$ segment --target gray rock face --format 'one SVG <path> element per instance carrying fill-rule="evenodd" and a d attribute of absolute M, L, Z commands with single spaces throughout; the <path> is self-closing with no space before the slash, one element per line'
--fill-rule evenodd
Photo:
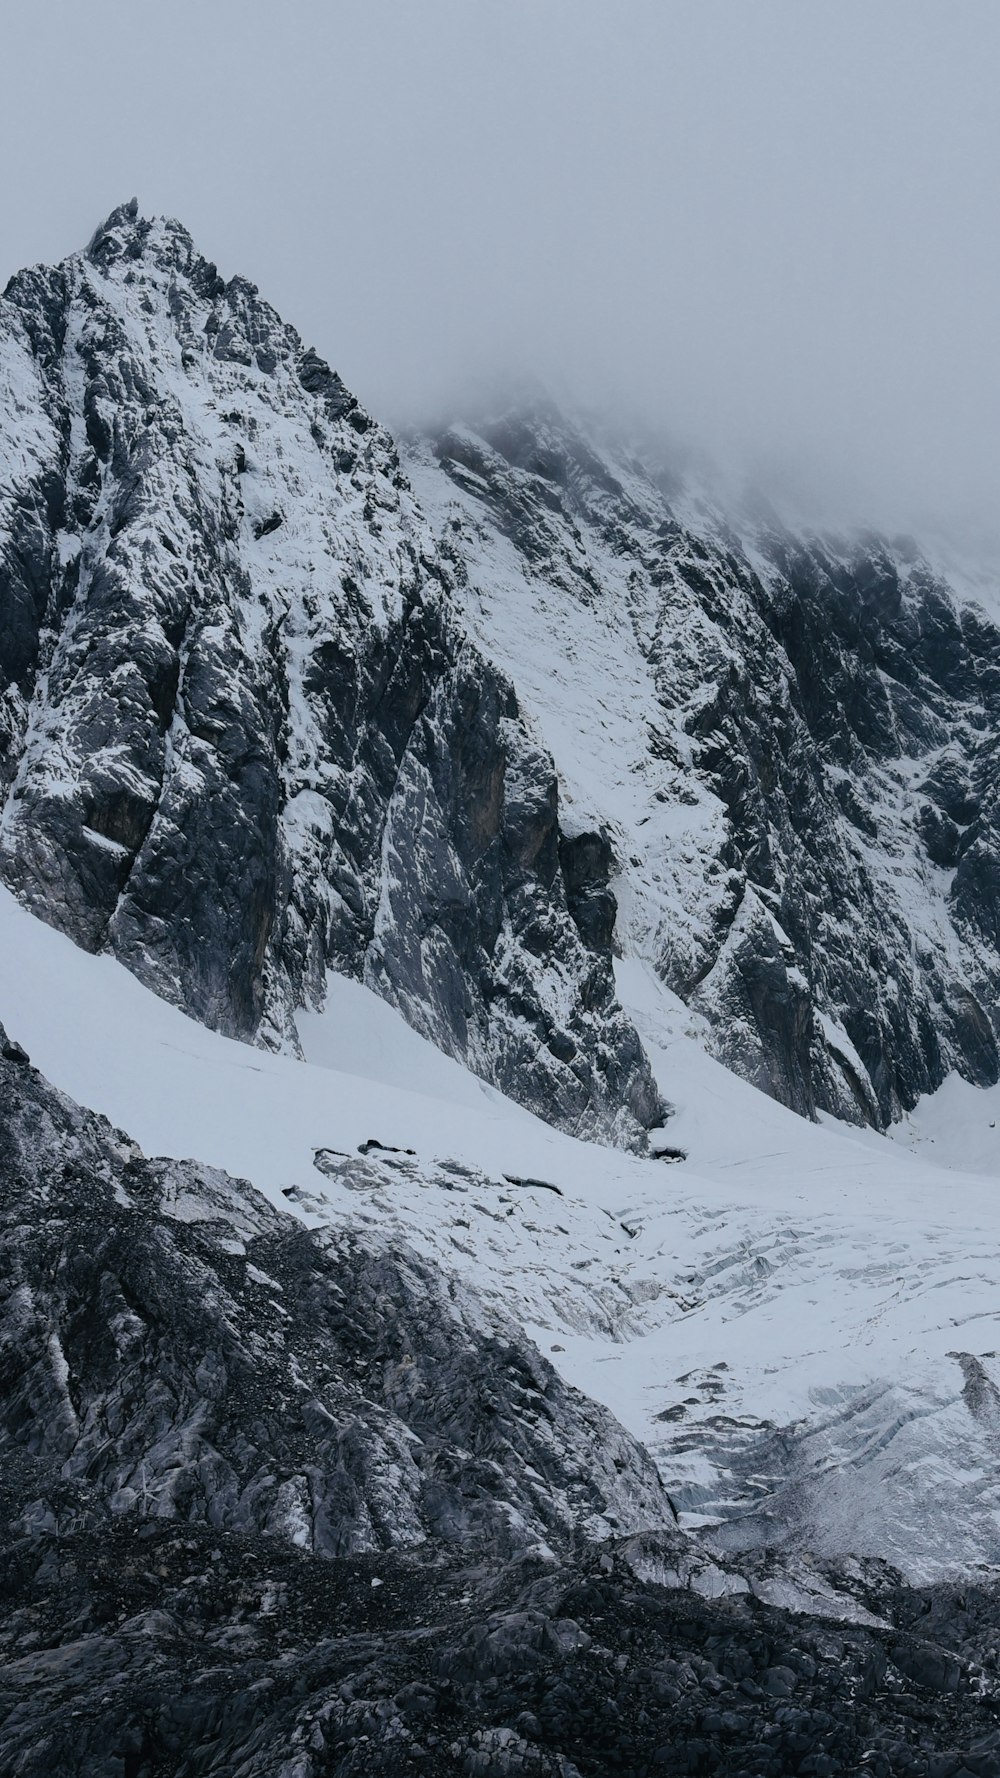
<path fill-rule="evenodd" d="M 208 1024 L 236 1036 L 293 1045 L 295 1007 L 321 1002 L 327 966 L 366 978 L 434 1040 L 514 1096 L 573 1130 L 633 1142 L 661 1113 L 639 1040 L 614 999 L 610 900 L 598 920 L 565 880 L 554 767 L 523 721 L 512 685 L 467 641 L 450 597 L 451 573 L 409 493 L 391 439 L 243 279 L 224 284 L 177 223 L 140 221 L 130 205 L 114 213 L 81 257 L 14 277 L 0 305 L 0 793 L 0 873 L 32 909 L 91 949 L 109 948 L 148 983 Z"/>
<path fill-rule="evenodd" d="M 388 1252 L 277 1213 L 253 1188 L 193 1163 L 145 1160 L 129 1139 L 50 1088 L 5 1036 L 0 1044 L 0 1278 L 0 1443 L 6 1460 L 34 1479 L 22 1519 L 59 1536 L 120 1513 L 285 1538 L 327 1557 L 423 1544 L 468 1545 L 508 1555 L 527 1549 L 568 1547 L 578 1534 L 659 1522 L 672 1513 L 650 1457 L 601 1409 L 569 1389 L 513 1327 L 492 1333 L 448 1297 L 447 1285 L 411 1254 Z"/>
<path fill-rule="evenodd" d="M 417 493 L 452 554 L 468 621 L 483 648 L 509 672 L 553 751 L 576 827 L 603 832 L 612 851 L 622 947 L 647 960 L 708 1024 L 710 1043 L 728 1064 L 791 1106 L 884 1125 L 954 1067 L 977 1084 L 997 1079 L 1000 990 L 998 759 L 1000 724 L 1000 628 L 992 616 L 957 593 L 906 538 L 797 536 L 759 509 L 726 516 L 664 468 L 651 446 L 641 454 L 571 424 L 542 399 L 410 442 L 405 457 Z"/>

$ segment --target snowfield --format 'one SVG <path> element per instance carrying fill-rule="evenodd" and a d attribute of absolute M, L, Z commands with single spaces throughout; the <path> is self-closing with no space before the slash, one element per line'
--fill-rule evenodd
<path fill-rule="evenodd" d="M 567 1379 L 603 1402 L 653 1451 L 684 1522 L 722 1550 L 767 1544 L 803 1552 L 887 1555 L 915 1580 L 957 1575 L 1000 1564 L 1000 1489 L 995 1458 L 1000 1427 L 1000 1089 L 977 1090 L 953 1077 L 887 1139 L 835 1123 L 808 1124 L 706 1056 L 695 1017 L 635 958 L 618 964 L 618 986 L 674 1113 L 652 1144 L 684 1152 L 685 1160 L 642 1158 L 575 1140 L 549 1127 L 421 1039 L 392 1007 L 354 981 L 331 977 L 326 1011 L 300 1017 L 304 1063 L 219 1037 L 155 996 L 111 957 L 87 955 L 0 890 L 0 1020 L 56 1085 L 131 1134 L 148 1154 L 196 1158 L 252 1180 L 271 1201 L 311 1221 L 347 1221 L 375 1243 L 406 1244 L 433 1258 L 488 1322 L 515 1317 Z"/>

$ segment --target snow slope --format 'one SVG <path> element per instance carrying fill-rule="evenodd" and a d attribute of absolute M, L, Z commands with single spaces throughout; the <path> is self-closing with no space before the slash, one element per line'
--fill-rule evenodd
<path fill-rule="evenodd" d="M 313 1221 L 349 1222 L 379 1240 L 408 1244 L 435 1260 L 488 1322 L 514 1315 L 567 1378 L 607 1404 L 652 1449 L 686 1522 L 723 1547 L 761 1544 L 888 1555 L 915 1578 L 1000 1564 L 1000 1498 L 994 1457 L 1000 1410 L 997 1320 L 1000 1315 L 1000 1204 L 984 1139 L 960 1154 L 970 1171 L 940 1166 L 935 1152 L 963 1116 L 954 1086 L 918 1109 L 896 1144 L 870 1133 L 806 1123 L 705 1056 L 690 1014 L 640 962 L 621 965 L 618 985 L 675 1111 L 665 1137 L 689 1158 L 673 1165 L 581 1143 L 547 1126 L 420 1039 L 391 1007 L 355 982 L 332 977 L 326 1011 L 302 1017 L 304 1062 L 246 1047 L 200 1026 L 152 994 L 111 957 L 84 954 L 0 891 L 0 1019 L 54 1083 L 130 1132 L 148 1153 L 197 1158 L 253 1180 L 272 1201 Z"/>
<path fill-rule="evenodd" d="M 986 1174 L 1000 1181 L 1000 1086 L 983 1089 L 974 1087 L 956 1074 L 951 1074 L 935 1094 L 923 1097 L 914 1109 L 891 1132 L 894 1140 L 946 1170 Z"/>

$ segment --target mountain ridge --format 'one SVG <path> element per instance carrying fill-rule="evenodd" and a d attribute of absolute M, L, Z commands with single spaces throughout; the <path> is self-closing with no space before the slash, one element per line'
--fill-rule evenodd
<path fill-rule="evenodd" d="M 819 1110 L 884 1127 L 954 1068 L 981 1084 L 997 1079 L 994 863 L 999 849 L 994 779 L 1000 637 L 994 617 L 951 585 L 906 539 L 795 537 L 772 515 L 720 511 L 703 495 L 614 446 L 600 446 L 543 404 L 530 415 L 512 410 L 405 442 L 403 456 L 421 501 L 467 571 L 459 578 L 468 624 L 511 675 L 558 762 L 575 818 L 613 833 L 620 943 L 649 962 L 704 1021 L 707 1039 L 726 1063 L 808 1116 Z M 600 760 L 586 753 L 587 731 L 600 737 Z"/>
<path fill-rule="evenodd" d="M 8 344 L 8 499 L 0 869 L 17 891 L 229 1030 L 294 1045 L 294 1007 L 321 1000 L 326 966 L 363 974 L 401 1005 L 418 1028 L 564 1124 L 634 1141 L 661 1116 L 635 1034 L 613 1009 L 610 952 L 623 946 L 653 963 L 725 1062 L 809 1117 L 821 1110 L 883 1128 L 955 1068 L 975 1082 L 996 1080 L 1000 936 L 993 913 L 1000 846 L 993 771 L 1000 697 L 1000 632 L 905 540 L 794 535 L 772 513 L 724 512 L 664 460 L 591 438 L 545 399 L 402 442 L 405 471 L 392 439 L 242 277 L 224 283 L 178 222 L 146 221 L 122 205 L 62 270 L 18 273 L 7 286 Z M 59 629 L 83 623 L 76 650 L 122 687 L 117 703 L 58 684 Z M 193 888 L 223 824 L 238 897 Z M 49 742 L 36 673 L 41 645 L 55 650 L 59 710 Z M 598 732 L 612 782 L 581 796 L 577 768 Z M 190 706 L 174 734 L 182 654 L 194 648 L 183 669 Z M 132 598 L 129 659 L 113 631 Z M 81 761 L 65 762 L 73 719 L 82 723 Z M 457 776 L 458 732 L 478 739 Z M 572 652 L 584 645 L 584 681 L 573 685 Z M 201 614 L 183 583 L 203 577 Z M 82 805 L 69 818 L 64 767 Z M 150 536 L 152 507 L 175 518 Z M 246 847 L 247 811 L 265 843 Z M 414 868 L 410 829 L 427 836 Z"/>

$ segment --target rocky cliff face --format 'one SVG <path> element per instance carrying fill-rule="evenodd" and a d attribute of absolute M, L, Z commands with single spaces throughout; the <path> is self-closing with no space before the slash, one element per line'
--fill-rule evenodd
<path fill-rule="evenodd" d="M 83 256 L 19 276 L 0 303 L 0 875 L 48 921 L 216 1029 L 272 1046 L 295 1047 L 295 1011 L 318 1002 L 330 968 L 364 978 L 415 1026 L 547 1119 L 604 1140 L 635 1142 L 662 1110 L 634 1029 L 615 1001 L 615 948 L 651 962 L 733 1067 L 807 1115 L 823 1107 L 879 1124 L 950 1068 L 997 1077 L 1000 630 L 903 541 L 838 543 L 788 532 L 772 516 L 722 516 L 645 457 L 596 442 L 542 404 L 396 447 L 317 358 L 241 279 L 224 284 L 177 225 L 116 211 Z M 151 1159 L 120 1131 L 53 1090 L 0 1030 L 0 1775 L 153 1778 L 601 1778 L 608 1772 L 1000 1774 L 997 1584 L 907 1587 L 885 1562 L 812 1553 L 841 1546 L 831 1542 L 857 1498 L 835 1472 L 911 1463 L 898 1540 L 908 1556 L 946 1516 L 918 1510 L 943 1475 L 961 1508 L 951 1558 L 981 1575 L 997 1518 L 988 1460 L 998 1406 L 987 1354 L 952 1351 L 954 1315 L 911 1305 L 921 1293 L 988 1291 L 994 1229 L 937 1226 L 908 1248 L 850 1210 L 790 1214 L 769 1193 L 746 1215 L 707 1175 L 691 1196 L 663 1191 L 663 1169 L 605 1151 L 579 1202 L 588 1155 L 571 1143 L 559 1183 L 352 1138 L 253 1188 L 195 1160 Z M 925 1364 L 911 1391 L 854 1377 L 816 1390 L 821 1424 L 734 1411 L 725 1379 L 742 1341 L 770 1380 L 784 1359 L 771 1334 L 793 1268 L 791 1345 L 862 1276 L 871 1310 L 830 1319 L 866 1342 L 902 1282 L 902 1319 L 917 1314 Z M 709 1502 L 705 1476 L 725 1464 L 728 1519 L 686 1531 L 648 1450 L 553 1370 L 510 1318 L 630 1361 L 691 1505 Z M 230 1062 L 178 1045 L 172 1106 Z M 708 1370 L 671 1357 L 673 1337 L 729 1344 Z M 943 1342 L 963 1392 L 926 1376 L 927 1346 Z M 842 1502 L 825 1547 L 809 1534 L 813 1500 Z M 809 1176 L 843 1186 L 856 1167 L 824 1150 Z M 157 1025 L 142 1090 L 174 1045 Z M 895 1443 L 901 1427 L 940 1415 L 923 1443 Z"/>
<path fill-rule="evenodd" d="M 978 1084 L 996 1080 L 1000 957 L 997 924 L 1000 847 L 995 770 L 1000 731 L 1000 628 L 991 613 L 956 592 L 908 540 L 798 536 L 760 510 L 724 515 L 645 454 L 602 442 L 540 401 L 410 442 L 406 460 L 416 490 L 450 550 L 468 621 L 484 649 L 512 675 L 557 761 L 566 794 L 564 821 L 601 832 L 614 855 L 620 943 L 647 960 L 706 1023 L 708 1040 L 725 1062 L 798 1110 L 884 1125 L 954 1068 Z"/>
<path fill-rule="evenodd" d="M 114 213 L 82 256 L 14 277 L 0 305 L 0 873 L 32 909 L 91 949 L 109 948 L 148 983 L 218 1030 L 268 1043 L 293 1044 L 295 1007 L 321 1002 L 327 967 L 365 977 L 433 1039 L 499 1086 L 564 1126 L 607 1139 L 634 1141 L 661 1111 L 636 1034 L 615 1002 L 610 951 L 611 908 L 599 850 L 582 874 L 560 828 L 556 771 L 523 719 L 513 685 L 467 639 L 450 598 L 452 574 L 410 495 L 391 439 L 243 279 L 225 284 L 176 223 L 141 221 L 132 205 Z"/>
<path fill-rule="evenodd" d="M 196 1163 L 147 1160 L 129 1138 L 51 1089 L 13 1042 L 0 1035 L 2 1262 L 0 1433 L 10 1474 L 31 1482 L 23 1523 L 58 1536 L 128 1513 L 249 1534 L 272 1533 L 321 1556 L 341 1556 L 427 1544 L 466 1544 L 501 1554 L 571 1546 L 581 1527 L 593 1535 L 658 1523 L 673 1516 L 651 1458 L 600 1408 L 566 1386 L 516 1330 L 478 1312 L 472 1292 L 456 1293 L 413 1254 L 282 1215 L 251 1187 Z"/>

